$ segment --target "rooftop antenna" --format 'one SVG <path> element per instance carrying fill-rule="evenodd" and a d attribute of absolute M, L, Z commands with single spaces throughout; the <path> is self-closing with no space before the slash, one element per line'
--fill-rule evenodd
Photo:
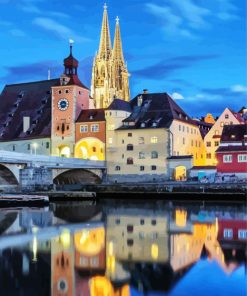
<path fill-rule="evenodd" d="M 51 78 L 51 72 L 49 68 L 48 70 L 48 80 L 52 79 Z"/>

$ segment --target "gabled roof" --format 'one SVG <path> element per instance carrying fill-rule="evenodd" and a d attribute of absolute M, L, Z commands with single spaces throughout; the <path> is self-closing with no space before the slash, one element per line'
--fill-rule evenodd
<path fill-rule="evenodd" d="M 230 109 L 229 110 L 233 115 L 239 122 L 240 123 L 244 123 L 244 119 L 241 114 Z"/>
<path fill-rule="evenodd" d="M 26 83 L 6 85 L 0 96 L 0 141 L 8 141 L 44 137 L 50 137 L 51 133 L 51 87 L 59 85 L 60 81 L 59 79 L 51 79 L 53 80 L 48 80 Z M 23 117 L 25 116 L 30 117 L 30 129 L 25 133 L 23 133 Z"/>
<path fill-rule="evenodd" d="M 247 124 L 240 124 L 236 125 L 225 125 L 223 129 L 221 138 L 221 142 L 240 142 L 244 140 L 245 136 L 247 136 Z"/>
<path fill-rule="evenodd" d="M 76 122 L 78 123 L 83 122 L 96 122 L 105 121 L 105 109 L 90 109 L 86 110 L 82 110 Z"/>
<path fill-rule="evenodd" d="M 131 106 L 133 111 L 129 117 L 123 120 L 124 126 L 119 129 L 124 129 L 128 128 L 132 129 L 141 128 L 166 128 L 170 126 L 173 120 L 176 120 L 194 125 L 196 125 L 194 121 L 183 111 L 167 93 L 147 93 L 143 94 L 140 94 L 130 101 Z"/>
<path fill-rule="evenodd" d="M 130 103 L 125 101 L 124 100 L 115 98 L 112 103 L 111 103 L 107 109 L 107 110 L 111 110 L 122 111 L 132 112 L 132 109 Z"/>

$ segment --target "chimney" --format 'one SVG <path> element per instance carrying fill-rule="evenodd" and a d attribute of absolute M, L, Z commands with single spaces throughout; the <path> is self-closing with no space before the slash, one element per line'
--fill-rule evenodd
<path fill-rule="evenodd" d="M 143 94 L 148 94 L 148 89 L 143 89 Z"/>
<path fill-rule="evenodd" d="M 23 117 L 23 131 L 25 134 L 30 127 L 30 117 Z"/>

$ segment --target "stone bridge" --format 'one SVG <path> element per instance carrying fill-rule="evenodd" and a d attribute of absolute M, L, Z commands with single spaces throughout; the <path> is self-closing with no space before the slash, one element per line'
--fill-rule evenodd
<path fill-rule="evenodd" d="M 14 152 L 0 151 L 0 187 L 11 185 L 18 185 L 22 188 L 41 187 L 50 187 L 54 184 L 79 184 L 100 183 L 105 176 L 106 166 L 105 161 L 100 161 L 86 160 L 75 158 L 67 158 L 50 156 L 32 155 Z"/>

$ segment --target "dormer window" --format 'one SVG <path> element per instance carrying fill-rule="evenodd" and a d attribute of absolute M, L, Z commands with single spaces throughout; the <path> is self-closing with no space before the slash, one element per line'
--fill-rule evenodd
<path fill-rule="evenodd" d="M 179 118 L 182 118 L 182 114 L 180 112 L 179 114 Z"/>
<path fill-rule="evenodd" d="M 229 114 L 225 114 L 225 119 L 229 119 Z"/>
<path fill-rule="evenodd" d="M 235 135 L 231 135 L 231 138 L 234 139 L 235 139 L 236 136 Z"/>

